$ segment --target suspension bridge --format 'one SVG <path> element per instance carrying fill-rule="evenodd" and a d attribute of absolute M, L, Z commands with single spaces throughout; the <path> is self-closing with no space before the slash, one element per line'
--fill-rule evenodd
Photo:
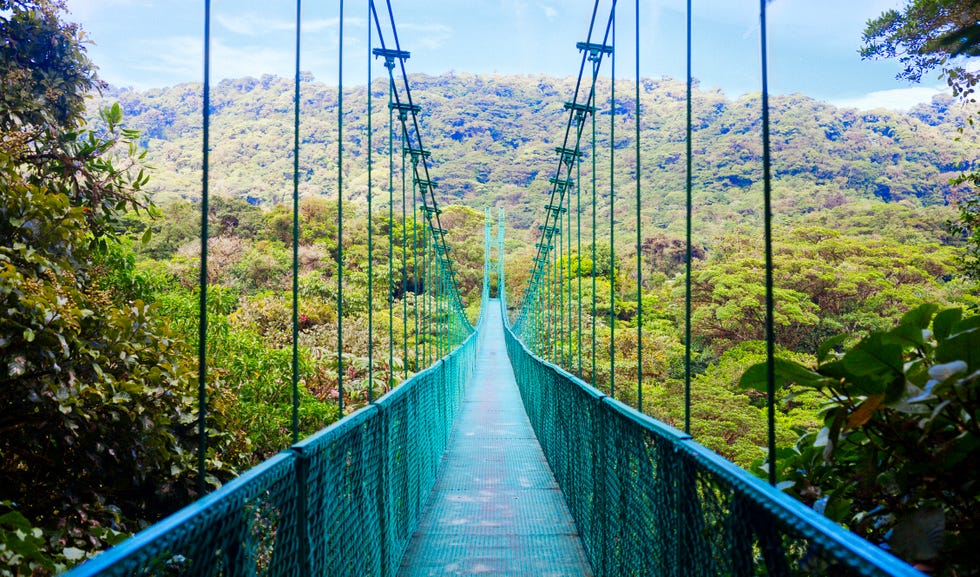
<path fill-rule="evenodd" d="M 514 306 L 508 306 L 504 212 L 486 209 L 480 319 L 473 325 L 467 317 L 441 215 L 420 119 L 422 105 L 413 99 L 406 64 L 411 54 L 400 45 L 390 1 L 381 9 L 369 0 L 369 63 L 377 57 L 388 73 L 388 216 L 393 224 L 401 208 L 401 237 L 387 233 L 388 351 L 369 349 L 371 371 L 376 357 L 413 359 L 415 372 L 387 394 L 376 395 L 369 375 L 368 404 L 351 412 L 344 404 L 343 193 L 337 193 L 337 376 L 339 421 L 303 440 L 298 439 L 299 369 L 296 255 L 299 220 L 293 221 L 293 445 L 196 502 L 71 571 L 71 577 L 102 575 L 332 575 L 598 575 L 922 575 L 918 571 L 777 490 L 698 444 L 691 436 L 642 413 L 642 346 L 635 381 L 617 384 L 614 365 L 603 391 L 593 386 L 599 356 L 614 364 L 616 320 L 612 304 L 605 320 L 596 308 L 597 274 L 581 272 L 583 218 L 596 264 L 596 155 L 591 153 L 591 188 L 581 176 L 586 153 L 596 149 L 597 84 L 604 61 L 615 67 L 615 2 L 596 2 L 585 40 L 577 45 L 580 67 L 555 161 L 528 280 Z M 765 56 L 765 0 L 761 0 L 763 80 L 762 135 L 767 262 L 767 336 L 769 363 L 769 449 L 773 449 L 772 297 L 768 120 Z M 207 442 L 207 242 L 201 242 L 200 477 L 203 494 Z M 687 430 L 690 421 L 691 81 L 688 42 L 687 203 Z M 206 1 L 203 142 L 202 239 L 207 240 L 210 6 Z M 297 1 L 293 207 L 298 208 L 300 127 L 299 35 L 301 12 Z M 343 66 L 338 77 L 338 191 L 343 191 Z M 613 275 L 617 226 L 609 212 L 609 275 Z M 635 178 L 636 244 L 641 242 L 641 184 Z M 596 326 L 604 323 L 611 333 L 608 352 L 597 348 Z M 368 146 L 368 218 L 373 214 L 372 147 Z M 636 387 L 636 409 L 617 399 L 617 388 Z M 639 53 L 637 49 L 634 114 L 640 117 Z M 642 344 L 642 306 L 637 306 L 637 341 Z M 344 4 L 341 0 L 339 51 L 343 52 Z M 368 226 L 368 255 L 374 255 L 374 226 Z M 642 160 L 637 119 L 636 175 Z M 368 307 L 368 331 L 374 334 L 374 306 Z M 368 138 L 371 142 L 371 94 L 368 90 Z M 614 278 L 609 276 L 610 301 L 617 299 Z M 402 338 L 394 334 L 394 317 L 401 318 Z M 615 82 L 609 110 L 616 110 Z M 638 40 L 640 3 L 635 3 Z M 410 312 L 406 293 L 416 296 Z M 400 250 L 402 267 L 392 265 Z"/>

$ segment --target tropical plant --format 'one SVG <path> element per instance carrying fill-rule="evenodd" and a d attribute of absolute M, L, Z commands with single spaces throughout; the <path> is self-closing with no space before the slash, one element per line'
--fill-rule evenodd
<path fill-rule="evenodd" d="M 0 495 L 5 509 L 0 526 L 2 572 L 44 575 L 76 561 L 181 505 L 194 495 L 192 372 L 184 346 L 153 306 L 142 299 L 141 284 L 134 279 L 134 258 L 123 239 L 127 214 L 153 211 L 143 188 L 147 181 L 136 145 L 137 133 L 124 127 L 118 104 L 102 110 L 100 131 L 90 130 L 83 124 L 84 94 L 99 85 L 76 26 L 60 22 L 60 1 L 0 1 L 0 74 L 5 88 L 0 103 L 0 279 L 0 445 Z"/>
<path fill-rule="evenodd" d="M 823 426 L 818 432 L 804 434 L 794 448 L 778 451 L 775 464 L 780 487 L 857 533 L 890 549 L 897 555 L 937 575 L 980 575 L 976 547 L 980 534 L 980 485 L 976 481 L 976 466 L 980 456 L 980 316 L 965 316 L 962 309 L 947 309 L 937 313 L 938 306 L 927 303 L 905 314 L 893 330 L 871 333 L 839 353 L 836 349 L 851 335 L 832 337 L 820 347 L 815 368 L 780 357 L 774 363 L 779 384 L 792 383 L 801 390 L 815 391 L 825 399 L 821 410 Z M 752 366 L 740 380 L 743 387 L 765 390 L 765 363 Z"/>

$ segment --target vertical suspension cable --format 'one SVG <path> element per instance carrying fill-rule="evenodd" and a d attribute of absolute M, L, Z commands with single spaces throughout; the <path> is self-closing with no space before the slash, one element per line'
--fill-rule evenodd
<path fill-rule="evenodd" d="M 547 353 L 547 357 L 549 361 L 553 361 L 554 357 L 553 351 L 554 351 L 553 320 L 554 314 L 552 302 L 553 300 L 553 279 L 554 275 L 552 238 L 548 236 L 547 241 L 549 248 L 547 255 L 547 279 L 546 283 L 547 305 L 548 316 L 547 317 L 547 331 L 546 335 Z"/>
<path fill-rule="evenodd" d="M 209 184 L 210 81 L 211 13 L 211 0 L 205 0 L 204 33 L 204 65 L 202 117 L 202 186 L 201 209 L 201 248 L 199 278 L 198 386 L 198 494 L 203 497 L 206 487 L 206 470 L 207 434 L 206 424 L 207 412 L 207 338 L 208 238 Z"/>
<path fill-rule="evenodd" d="M 340 0 L 339 5 L 338 73 L 338 118 L 337 197 L 338 230 L 337 241 L 337 324 L 338 328 L 337 343 L 338 383 L 338 417 L 342 419 L 344 410 L 344 402 L 343 373 L 344 369 L 343 356 L 343 204 L 343 172 L 342 168 L 343 152 L 343 42 L 344 20 L 344 0 Z"/>
<path fill-rule="evenodd" d="M 429 239 L 429 234 L 422 234 L 422 240 L 425 251 L 425 345 L 425 366 L 432 365 L 432 258 L 432 243 Z"/>
<path fill-rule="evenodd" d="M 450 339 L 448 318 L 450 318 L 450 308 L 451 304 L 447 298 L 448 292 L 448 281 L 446 275 L 445 263 L 441 257 L 439 263 L 440 285 L 440 300 L 442 309 L 440 317 L 444 319 L 443 325 L 444 329 L 442 332 L 442 347 L 440 357 L 444 357 L 450 351 Z"/>
<path fill-rule="evenodd" d="M 760 41 L 762 88 L 761 102 L 762 112 L 763 175 L 764 195 L 764 219 L 766 315 L 765 323 L 766 335 L 767 416 L 768 436 L 768 479 L 771 486 L 776 484 L 776 469 L 775 458 L 776 450 L 775 427 L 775 377 L 774 356 L 775 352 L 773 276 L 771 186 L 770 116 L 769 107 L 766 14 L 768 0 L 760 0 Z"/>
<path fill-rule="evenodd" d="M 597 314 L 596 300 L 597 292 L 597 253 L 596 249 L 597 237 L 597 187 L 596 176 L 597 162 L 596 129 L 597 122 L 595 113 L 592 117 L 591 149 L 592 155 L 592 169 L 591 173 L 592 197 L 591 207 L 592 211 L 592 244 L 591 248 L 592 266 L 592 273 L 591 316 L 592 320 L 591 335 L 591 383 L 596 384 L 596 372 L 597 348 L 596 344 Z M 598 66 L 597 62 L 594 66 Z"/>
<path fill-rule="evenodd" d="M 294 78 L 293 161 L 293 188 L 292 199 L 293 203 L 292 258 L 292 353 L 291 366 L 292 405 L 292 443 L 299 442 L 299 311 L 298 297 L 299 287 L 298 281 L 299 269 L 299 173 L 300 85 L 300 51 L 301 29 L 301 0 L 296 0 L 295 74 Z"/>
<path fill-rule="evenodd" d="M 558 329 L 557 333 L 558 345 L 558 360 L 555 364 L 560 365 L 564 363 L 565 353 L 565 288 L 563 284 L 565 273 L 564 267 L 565 259 L 565 242 L 563 236 L 558 236 L 558 252 L 555 256 L 555 279 L 557 282 L 555 287 L 558 291 L 558 298 L 556 299 L 558 307 Z M 564 199 L 562 199 L 562 203 L 558 205 L 558 211 L 555 217 L 555 228 L 558 229 L 562 224 L 561 212 L 564 204 Z"/>
<path fill-rule="evenodd" d="M 692 229 L 693 209 L 692 186 L 693 167 L 692 136 L 692 87 L 693 83 L 692 70 L 692 0 L 687 0 L 686 21 L 686 187 L 686 249 L 685 290 L 685 372 L 684 395 L 684 433 L 691 434 L 691 373 L 692 333 L 691 324 L 692 302 Z"/>
<path fill-rule="evenodd" d="M 401 188 L 402 196 L 402 238 L 401 271 L 402 288 L 401 292 L 402 304 L 402 318 L 403 380 L 408 378 L 408 334 L 407 330 L 408 324 L 407 293 L 407 215 L 406 164 L 406 137 L 403 129 L 402 134 Z"/>
<path fill-rule="evenodd" d="M 642 275 L 642 236 L 641 203 L 641 131 L 640 74 L 640 1 L 635 0 L 635 119 L 636 123 L 635 152 L 636 173 L 635 177 L 636 223 L 637 285 L 637 379 L 636 387 L 638 411 L 643 411 L 643 394 L 642 390 L 643 370 L 643 326 Z"/>
<path fill-rule="evenodd" d="M 413 183 L 412 212 L 413 217 L 412 220 L 413 228 L 412 241 L 413 263 L 413 309 L 415 338 L 414 347 L 414 352 L 415 372 L 419 371 L 421 368 L 419 361 L 419 341 L 420 337 L 419 324 L 419 305 L 418 301 L 419 289 L 418 245 L 417 224 L 417 212 L 418 214 L 416 188 Z"/>
<path fill-rule="evenodd" d="M 609 350 L 610 366 L 610 374 L 609 389 L 611 398 L 615 398 L 615 252 L 615 182 L 615 112 L 616 102 L 615 87 L 616 39 L 615 4 L 613 4 L 611 20 L 612 24 L 612 43 L 614 50 L 610 56 L 611 62 L 610 126 L 610 170 L 609 207 L 610 211 L 609 222 L 610 254 L 609 258 L 610 304 L 609 320 L 610 336 Z"/>
<path fill-rule="evenodd" d="M 428 367 L 430 363 L 428 359 L 429 354 L 428 339 L 429 332 L 428 328 L 429 324 L 428 312 L 429 292 L 430 287 L 428 276 L 428 237 L 424 232 L 421 236 L 421 245 L 422 263 L 420 271 L 422 278 L 423 295 L 421 306 L 421 350 L 420 352 L 423 366 Z"/>
<path fill-rule="evenodd" d="M 578 158 L 576 163 L 577 169 L 576 183 L 577 201 L 576 219 L 577 259 L 578 324 L 577 339 L 577 348 L 578 352 L 577 359 L 577 374 L 581 379 L 582 375 L 582 344 L 583 318 L 582 295 L 582 265 L 581 232 L 581 216 L 582 212 L 581 203 L 582 190 L 581 183 L 581 169 L 582 159 Z"/>
<path fill-rule="evenodd" d="M 572 339 L 573 329 L 572 273 L 572 200 L 571 195 L 575 193 L 574 184 L 570 184 L 566 186 L 567 198 L 566 216 L 565 236 L 567 245 L 566 270 L 565 281 L 567 289 L 567 316 L 568 320 L 567 335 L 567 357 L 565 361 L 565 368 L 571 372 L 573 369 L 573 343 Z"/>
<path fill-rule="evenodd" d="M 372 87 L 372 67 L 373 31 L 372 26 L 368 25 L 367 30 L 367 169 L 367 203 L 368 285 L 368 394 L 368 402 L 373 404 L 374 344 L 373 315 L 374 305 L 373 282 L 373 184 L 372 178 L 373 156 L 373 129 L 372 118 L 373 110 Z M 373 0 L 368 0 L 368 22 L 370 22 L 372 11 Z"/>
<path fill-rule="evenodd" d="M 394 81 L 389 78 L 389 93 L 388 104 L 389 112 L 388 133 L 389 155 L 388 188 L 389 195 L 388 200 L 388 265 L 388 339 L 389 347 L 388 380 L 387 384 L 389 388 L 393 387 L 395 379 L 394 362 L 394 327 L 393 323 L 394 313 L 394 231 L 394 162 L 393 158 L 394 144 L 394 110 L 393 105 Z M 385 66 L 394 65 L 386 59 Z"/>

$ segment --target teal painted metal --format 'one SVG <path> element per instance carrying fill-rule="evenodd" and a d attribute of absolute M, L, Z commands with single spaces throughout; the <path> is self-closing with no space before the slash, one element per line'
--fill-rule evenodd
<path fill-rule="evenodd" d="M 389 576 L 397 566 L 420 519 L 422 507 L 433 486 L 467 382 L 475 368 L 479 331 L 471 333 L 461 346 L 381 398 L 256 467 L 207 496 L 66 574 L 70 577 L 153 575 L 207 576 L 268 575 L 356 576 L 369 575 Z"/>
<path fill-rule="evenodd" d="M 211 4 L 210 0 L 205 0 L 204 31 L 204 66 L 202 120 L 202 184 L 200 229 L 201 233 L 201 245 L 199 275 L 199 300 L 198 365 L 198 453 L 197 458 L 198 474 L 197 485 L 199 494 L 204 495 L 206 491 L 206 459 L 208 439 L 207 426 L 207 377 L 208 289 L 209 195 L 209 187 L 210 113 L 210 92 Z"/>
<path fill-rule="evenodd" d="M 487 318 L 478 352 L 478 364 L 467 390 L 451 440 L 445 454 L 442 470 L 426 506 L 424 515 L 403 559 L 398 577 L 419 577 L 431 575 L 540 575 L 587 576 L 591 574 L 571 515 L 531 429 L 505 349 L 501 308 L 492 303 L 487 311 Z"/>
<path fill-rule="evenodd" d="M 535 356 L 507 326 L 507 347 L 530 421 L 574 517 L 596 576 L 647 575 L 787 575 L 924 576 L 907 564 L 853 534 L 692 440 L 690 436 L 651 418 L 611 398 L 566 371 Z"/>

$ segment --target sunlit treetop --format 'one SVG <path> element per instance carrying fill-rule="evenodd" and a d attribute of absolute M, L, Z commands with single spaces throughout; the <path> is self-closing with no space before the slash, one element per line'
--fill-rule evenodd
<path fill-rule="evenodd" d="M 905 67 L 896 77 L 918 83 L 924 74 L 936 69 L 940 69 L 940 77 L 945 78 L 954 95 L 965 100 L 970 99 L 980 78 L 980 71 L 967 68 L 967 60 L 980 55 L 980 2 L 959 0 L 910 0 L 902 10 L 889 10 L 867 23 L 863 37 L 864 45 L 860 51 L 862 57 L 868 59 L 898 58 Z"/>

